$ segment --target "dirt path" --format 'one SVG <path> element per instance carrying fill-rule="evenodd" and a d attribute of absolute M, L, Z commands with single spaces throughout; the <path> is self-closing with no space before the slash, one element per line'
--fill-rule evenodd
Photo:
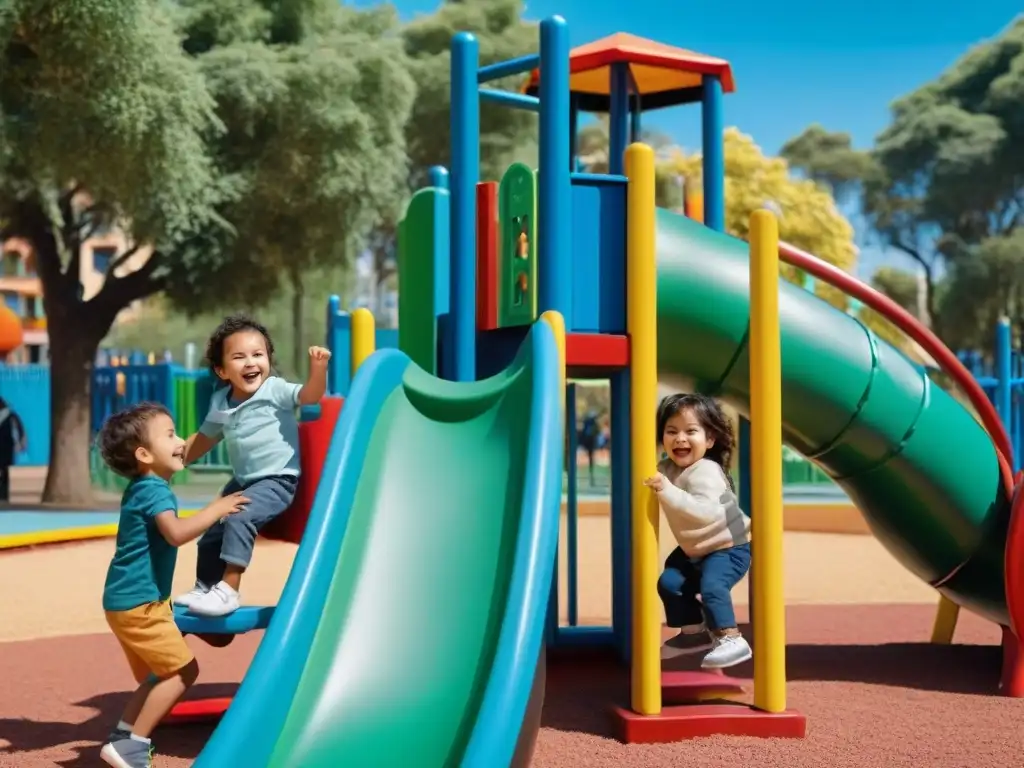
<path fill-rule="evenodd" d="M 111 539 L 0 553 L 0 583 L 8 586 L 0 592 L 0 641 L 107 632 L 100 606 L 103 582 L 114 544 Z M 786 533 L 785 595 L 789 605 L 824 603 L 935 603 L 935 592 L 911 576 L 872 537 L 831 534 Z M 607 518 L 580 518 L 579 537 L 579 613 L 582 623 L 605 623 L 611 612 L 610 532 Z M 242 585 L 244 603 L 274 605 L 288 576 L 296 546 L 260 540 L 251 568 Z M 192 545 L 181 548 L 175 576 L 175 590 L 188 590 L 194 577 L 196 546 Z M 567 567 L 564 548 L 561 553 L 562 611 L 566 611 L 565 587 Z M 746 581 L 735 589 L 736 603 L 747 602 Z M 670 550 L 671 538 L 664 530 L 661 537 L 663 556 Z"/>

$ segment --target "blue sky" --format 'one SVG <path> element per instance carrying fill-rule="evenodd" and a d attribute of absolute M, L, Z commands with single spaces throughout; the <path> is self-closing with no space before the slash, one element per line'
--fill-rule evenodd
<path fill-rule="evenodd" d="M 851 133 L 856 147 L 867 147 L 888 122 L 888 104 L 935 77 L 974 44 L 999 33 L 1021 9 L 1020 0 L 865 0 L 864 5 L 816 0 L 791 0 L 785 3 L 748 0 L 528 0 L 528 17 L 538 19 L 557 13 L 568 19 L 573 46 L 622 31 L 730 60 L 738 89 L 726 98 L 726 123 L 752 135 L 766 153 L 776 154 L 785 141 L 813 122 Z M 687 149 L 699 148 L 699 106 L 654 112 L 645 124 L 665 132 Z M 432 12 L 438 5 L 437 0 L 397 0 L 396 5 L 403 17 Z M 858 272 L 867 277 L 878 264 L 893 257 L 865 247 Z M 357 5 L 370 5 L 372 0 L 356 0 Z"/>

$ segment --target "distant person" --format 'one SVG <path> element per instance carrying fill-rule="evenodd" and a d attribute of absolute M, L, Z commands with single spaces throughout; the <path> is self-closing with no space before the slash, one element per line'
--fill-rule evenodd
<path fill-rule="evenodd" d="M 598 415 L 595 411 L 589 411 L 583 421 L 582 427 L 578 433 L 578 444 L 586 452 L 588 459 L 589 478 L 591 487 L 596 486 L 595 475 L 595 454 L 598 449 L 601 433 Z"/>
<path fill-rule="evenodd" d="M 317 346 L 309 347 L 310 370 L 305 384 L 293 383 L 272 374 L 274 347 L 267 329 L 252 318 L 240 315 L 225 318 L 209 338 L 206 357 L 218 389 L 213 392 L 208 413 L 198 432 L 187 439 L 186 465 L 198 460 L 223 439 L 234 476 L 222 492 L 242 491 L 251 501 L 243 513 L 210 530 L 199 540 L 196 579 L 193 589 L 174 599 L 174 604 L 187 608 L 191 613 L 211 617 L 228 615 L 240 607 L 240 582 L 250 563 L 259 530 L 290 507 L 299 483 L 300 461 L 296 407 L 318 404 L 326 391 L 329 350 Z"/>
<path fill-rule="evenodd" d="M 111 416 L 102 427 L 98 440 L 102 458 L 115 473 L 130 480 L 122 496 L 115 551 L 107 572 L 102 601 L 108 625 L 119 642 L 138 685 L 100 754 L 104 762 L 117 768 L 152 768 L 151 733 L 198 677 L 198 665 L 175 622 L 169 599 L 178 548 L 193 540 L 226 517 L 236 515 L 248 500 L 239 493 L 220 497 L 194 516 L 179 519 L 177 499 L 168 483 L 175 472 L 184 469 L 185 441 L 177 435 L 169 410 L 160 404 L 142 403 Z"/>
<path fill-rule="evenodd" d="M 656 588 L 663 602 L 668 626 L 679 629 L 679 634 L 665 643 L 662 652 L 663 659 L 710 648 L 701 665 L 707 669 L 719 669 L 743 663 L 752 657 L 751 648 L 738 629 L 730 590 L 747 574 L 751 561 L 749 518 L 740 510 L 728 469 L 735 440 L 730 422 L 715 399 L 698 394 L 675 394 L 663 399 L 658 409 L 657 427 L 667 457 L 658 464 L 658 473 L 643 482 L 655 491 L 678 546 L 668 557 Z"/>
<path fill-rule="evenodd" d="M 17 454 L 23 452 L 27 449 L 27 438 L 23 423 L 18 415 L 1 396 L 0 399 L 0 502 L 6 503 L 10 502 L 10 468 L 15 462 Z"/>

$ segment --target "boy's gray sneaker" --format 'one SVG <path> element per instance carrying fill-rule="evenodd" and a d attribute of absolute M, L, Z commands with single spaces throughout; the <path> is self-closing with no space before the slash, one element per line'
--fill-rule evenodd
<path fill-rule="evenodd" d="M 118 741 L 130 739 L 130 731 L 115 727 L 108 736 L 107 743 L 113 743 Z"/>
<path fill-rule="evenodd" d="M 152 768 L 152 745 L 126 738 L 108 743 L 101 749 L 100 757 L 103 761 L 114 768 Z"/>

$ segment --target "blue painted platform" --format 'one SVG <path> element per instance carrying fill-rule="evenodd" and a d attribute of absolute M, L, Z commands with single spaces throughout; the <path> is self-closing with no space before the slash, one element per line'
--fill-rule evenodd
<path fill-rule="evenodd" d="M 174 610 L 175 621 L 182 633 L 203 634 L 241 634 L 252 631 L 267 628 L 275 610 L 273 606 L 256 607 L 252 606 L 243 606 L 233 613 L 223 617 L 213 618 L 198 616 L 190 613 L 184 608 L 175 605 Z"/>

